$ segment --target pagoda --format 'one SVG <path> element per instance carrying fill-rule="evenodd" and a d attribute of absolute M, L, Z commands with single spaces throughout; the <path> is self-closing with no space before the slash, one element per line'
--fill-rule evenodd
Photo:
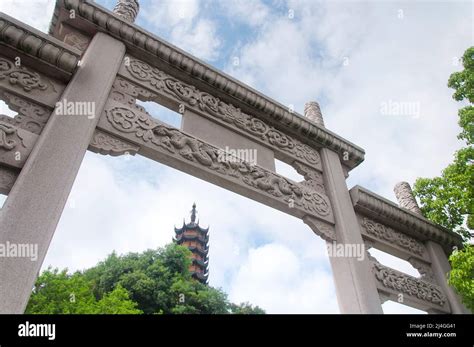
<path fill-rule="evenodd" d="M 179 245 L 187 247 L 192 253 L 192 263 L 189 268 L 193 278 L 194 278 L 204 284 L 207 284 L 208 278 L 208 245 L 209 237 L 208 235 L 209 227 L 205 229 L 199 226 L 199 221 L 196 223 L 196 216 L 197 212 L 195 202 L 192 206 L 190 223 L 186 224 L 183 218 L 183 226 L 179 229 L 175 227 L 175 232 L 176 236 L 174 240 Z"/>

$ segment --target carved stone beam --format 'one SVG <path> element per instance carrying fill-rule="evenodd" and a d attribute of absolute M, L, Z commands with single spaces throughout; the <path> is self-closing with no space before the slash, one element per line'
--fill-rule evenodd
<path fill-rule="evenodd" d="M 223 150 L 202 141 L 177 129 L 164 124 L 137 109 L 109 99 L 98 125 L 98 129 L 139 147 L 139 154 L 220 186 L 297 217 L 302 218 L 306 217 L 323 222 L 329 226 L 334 224 L 333 212 L 327 196 L 299 184 L 268 170 L 241 160 L 235 157 L 229 157 Z"/>
<path fill-rule="evenodd" d="M 138 99 L 148 101 L 154 101 L 178 111 L 184 107 L 229 129 L 261 144 L 271 149 L 277 158 L 290 164 L 296 160 L 321 171 L 321 161 L 318 150 L 283 132 L 266 122 L 258 118 L 243 112 L 238 108 L 206 92 L 200 90 L 140 60 L 127 56 L 119 72 L 119 76 L 114 87 L 116 91 L 128 94 L 135 94 Z"/>
<path fill-rule="evenodd" d="M 28 100 L 38 105 L 43 105 L 52 108 L 54 108 L 57 101 L 61 95 L 65 88 L 64 84 L 58 81 L 54 80 L 23 65 L 17 66 L 14 61 L 8 58 L 0 56 L 0 90 L 14 94 L 25 100 Z"/>
<path fill-rule="evenodd" d="M 379 249 L 387 252 L 403 259 L 407 260 L 410 258 L 417 258 L 426 262 L 429 262 L 429 257 L 423 242 L 374 220 L 369 218 L 358 215 L 358 219 L 361 227 L 361 232 L 364 239 L 375 243 Z"/>
<path fill-rule="evenodd" d="M 117 156 L 126 155 L 130 155 L 134 156 L 138 152 L 140 148 L 139 146 L 123 140 L 115 136 L 103 131 L 96 129 L 94 133 L 93 137 L 88 149 L 93 152 L 104 155 Z"/>
<path fill-rule="evenodd" d="M 383 297 L 387 297 L 396 302 L 401 302 L 406 305 L 426 311 L 430 309 L 445 313 L 450 313 L 450 308 L 448 300 L 441 287 L 433 283 L 425 281 L 424 279 L 417 278 L 383 265 L 376 261 L 372 261 L 373 271 L 377 288 Z"/>

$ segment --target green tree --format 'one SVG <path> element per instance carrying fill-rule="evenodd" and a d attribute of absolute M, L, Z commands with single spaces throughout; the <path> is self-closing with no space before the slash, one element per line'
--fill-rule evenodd
<path fill-rule="evenodd" d="M 452 269 L 449 275 L 448 281 L 458 292 L 462 294 L 462 299 L 465 306 L 474 312 L 474 246 L 468 245 L 461 251 L 454 251 L 450 258 Z"/>
<path fill-rule="evenodd" d="M 112 292 L 105 294 L 96 304 L 96 313 L 103 314 L 139 314 L 143 312 L 135 307 L 138 304 L 130 300 L 128 292 L 124 288 L 119 285 L 117 285 Z"/>
<path fill-rule="evenodd" d="M 258 314 L 265 313 L 261 308 L 246 304 L 236 305 L 229 302 L 226 294 L 221 290 L 203 284 L 193 279 L 189 271 L 191 252 L 186 248 L 173 243 L 163 248 L 118 256 L 115 252 L 92 268 L 70 275 L 66 271 L 46 270 L 38 279 L 27 309 L 27 313 L 104 313 L 108 314 L 123 313 L 172 314 L 218 314 L 237 313 Z M 68 301 L 72 293 L 75 293 L 75 303 Z"/>
<path fill-rule="evenodd" d="M 450 258 L 452 268 L 448 281 L 457 291 L 468 308 L 474 311 L 474 254 L 473 247 L 467 243 L 471 237 L 471 233 L 474 229 L 474 103 L 474 46 L 466 50 L 462 58 L 464 69 L 451 75 L 447 85 L 455 90 L 453 98 L 458 101 L 468 104 L 458 111 L 458 123 L 461 128 L 458 138 L 462 141 L 464 146 L 454 154 L 454 161 L 444 169 L 439 177 L 429 178 L 417 178 L 414 187 L 414 193 L 420 199 L 422 212 L 428 219 L 460 234 L 466 242 L 464 249 L 453 253 Z"/>
<path fill-rule="evenodd" d="M 127 291 L 119 286 L 99 300 L 94 297 L 92 290 L 92 283 L 85 278 L 82 273 L 78 272 L 71 275 L 67 274 L 67 269 L 61 271 L 49 268 L 38 277 L 30 299 L 26 309 L 26 313 L 33 314 L 84 314 L 107 313 L 111 314 L 116 313 L 142 313 L 134 307 L 137 305 L 129 299 Z"/>
<path fill-rule="evenodd" d="M 439 177 L 417 179 L 414 186 L 414 193 L 420 199 L 422 212 L 429 219 L 449 229 L 460 233 L 466 240 L 470 238 L 470 231 L 474 230 L 474 150 L 473 146 L 474 138 L 474 47 L 470 47 L 464 54 L 462 59 L 464 70 L 452 74 L 449 79 L 448 86 L 455 89 L 453 98 L 458 101 L 468 102 L 467 106 L 459 110 L 459 118 L 458 123 L 462 130 L 458 137 L 466 145 L 455 153 L 453 163 L 444 169 Z"/>
<path fill-rule="evenodd" d="M 265 311 L 258 307 L 259 306 L 253 307 L 250 303 L 246 302 L 236 305 L 238 304 L 230 304 L 230 312 L 233 314 L 265 314 Z"/>

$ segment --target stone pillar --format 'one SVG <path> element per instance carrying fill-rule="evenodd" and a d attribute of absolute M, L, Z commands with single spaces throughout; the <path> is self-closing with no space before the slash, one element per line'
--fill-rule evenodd
<path fill-rule="evenodd" d="M 23 313 L 26 306 L 36 279 L 82 161 L 124 56 L 125 52 L 124 44 L 103 33 L 97 33 L 88 47 L 78 69 L 59 100 L 62 105 L 87 102 L 95 106 L 95 115 L 66 115 L 58 113 L 59 103 L 51 116 L 23 168 L 3 207 L 0 211 L 0 244 L 19 244 L 37 246 L 37 259 L 0 257 L 0 313 Z"/>
<path fill-rule="evenodd" d="M 451 313 L 457 314 L 470 313 L 467 308 L 465 308 L 460 299 L 451 286 L 447 282 L 447 276 L 451 268 L 447 257 L 441 246 L 439 244 L 432 241 L 427 241 L 425 244 L 432 263 L 432 268 L 435 278 L 438 283 L 442 288 L 448 299 L 451 309 Z"/>
<path fill-rule="evenodd" d="M 304 116 L 319 125 L 323 127 L 325 126 L 320 107 L 318 103 L 314 101 L 310 101 L 312 102 L 307 102 L 305 105 L 304 112 Z"/>
<path fill-rule="evenodd" d="M 378 292 L 375 283 L 374 276 L 371 270 L 371 264 L 368 258 L 364 242 L 362 238 L 359 225 L 346 184 L 343 168 L 338 154 L 328 148 L 322 148 L 320 152 L 323 170 L 324 184 L 332 205 L 335 221 L 335 228 L 337 243 L 343 245 L 347 244 L 363 250 L 363 258 L 345 256 L 343 257 L 331 256 L 330 261 L 336 288 L 336 292 L 341 313 L 367 313 L 382 314 L 383 312 Z M 315 101 L 305 104 L 305 116 L 316 122 L 321 126 L 325 126 L 319 106 Z M 334 246 L 328 242 L 329 247 Z"/>
<path fill-rule="evenodd" d="M 417 214 L 422 215 L 421 211 L 418 206 L 417 202 L 414 196 L 411 188 L 409 182 L 400 182 L 395 185 L 394 190 L 397 199 L 399 203 L 400 207 L 404 208 L 412 212 Z"/>
<path fill-rule="evenodd" d="M 425 244 L 427 250 L 431 261 L 431 265 L 436 281 L 442 288 L 448 299 L 452 313 L 470 313 L 462 304 L 460 299 L 455 292 L 452 287 L 449 286 L 447 282 L 447 276 L 451 268 L 446 254 L 438 243 L 428 240 Z M 394 186 L 394 191 L 400 206 L 423 217 L 410 186 L 408 182 L 399 182 Z"/>

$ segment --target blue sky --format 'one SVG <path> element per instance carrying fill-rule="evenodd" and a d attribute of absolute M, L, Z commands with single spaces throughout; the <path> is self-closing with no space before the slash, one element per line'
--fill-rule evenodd
<path fill-rule="evenodd" d="M 142 0 L 137 24 L 235 77 L 301 113 L 306 101 L 320 101 L 326 127 L 365 149 L 367 158 L 348 178 L 348 187 L 360 184 L 394 201 L 393 185 L 400 180 L 412 182 L 419 176 L 435 176 L 451 161 L 453 152 L 462 145 L 457 139 L 456 114 L 461 105 L 451 100 L 452 91 L 446 87 L 448 76 L 461 68 L 458 59 L 473 42 L 473 4 L 467 1 L 272 1 Z M 174 225 L 181 225 L 183 217 L 188 218 L 192 202 L 197 202 L 201 224 L 210 226 L 210 284 L 225 290 L 234 302 L 249 301 L 275 313 L 294 312 L 339 313 L 324 243 L 299 220 L 144 158 L 113 158 L 87 153 L 44 264 L 75 270 L 91 266 L 114 250 L 120 253 L 158 247 L 171 241 Z M 2 0 L 0 10 L 46 32 L 54 3 L 48 0 Z M 418 113 L 383 114 L 381 107 L 392 102 L 418 105 Z M 179 125 L 179 119 L 147 103 L 146 108 L 155 116 Z M 388 265 L 412 273 L 413 269 L 384 255 L 376 257 Z M 385 303 L 384 312 L 414 312 L 400 305 Z M 116 1 L 97 1 L 110 10 Z M 278 167 L 281 173 L 294 177 L 288 168 Z"/>

